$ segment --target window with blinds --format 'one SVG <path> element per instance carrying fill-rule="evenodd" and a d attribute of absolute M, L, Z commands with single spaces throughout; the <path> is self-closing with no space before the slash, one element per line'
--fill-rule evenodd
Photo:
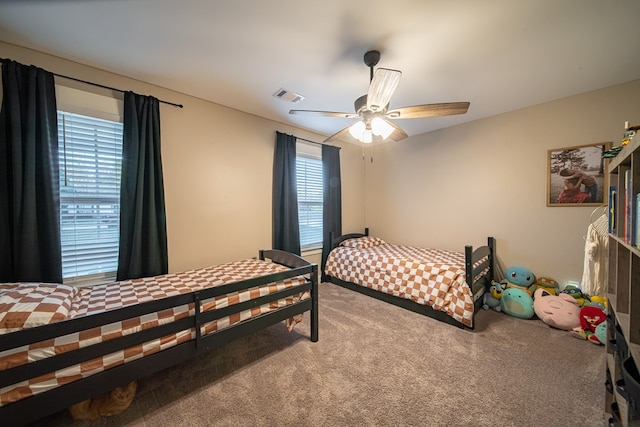
<path fill-rule="evenodd" d="M 122 143 L 123 127 L 122 123 L 66 112 L 58 111 L 58 134 L 59 144 L 61 229 L 63 278 L 65 282 L 81 282 L 100 278 L 113 279 L 117 270 L 119 246 L 120 181 L 122 157 Z"/>
<path fill-rule="evenodd" d="M 296 158 L 296 165 L 300 238 L 301 250 L 307 250 L 321 248 L 323 239 L 323 183 L 322 160 L 308 156 L 298 154 Z"/>

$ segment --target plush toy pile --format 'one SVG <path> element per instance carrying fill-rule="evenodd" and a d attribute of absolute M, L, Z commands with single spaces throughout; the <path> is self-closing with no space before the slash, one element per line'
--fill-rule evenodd
<path fill-rule="evenodd" d="M 597 344 L 604 344 L 606 339 L 606 297 L 585 295 L 577 285 L 569 284 L 561 291 L 558 282 L 548 277 L 536 277 L 528 268 L 520 266 L 513 266 L 505 269 L 505 279 L 499 282 L 493 281 L 489 290 L 483 297 L 483 309 L 490 309 L 523 319 L 530 319 L 536 316 L 546 324 L 557 329 L 569 331 L 572 336 Z"/>

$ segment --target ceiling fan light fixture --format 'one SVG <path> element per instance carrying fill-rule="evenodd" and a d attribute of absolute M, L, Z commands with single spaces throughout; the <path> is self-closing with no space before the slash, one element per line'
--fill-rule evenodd
<path fill-rule="evenodd" d="M 381 136 L 384 141 L 393 133 L 394 129 L 387 121 L 379 117 L 374 117 L 371 124 L 372 131 L 374 135 Z"/>
<path fill-rule="evenodd" d="M 362 136 L 361 141 L 364 143 L 371 143 L 373 135 L 372 134 L 372 130 L 370 129 L 366 129 L 362 132 Z"/>
<path fill-rule="evenodd" d="M 379 135 L 372 131 L 372 126 L 364 121 L 358 121 L 349 127 L 349 132 L 351 136 L 361 142 L 366 143 L 371 143 L 373 140 L 373 135 Z"/>
<path fill-rule="evenodd" d="M 359 121 L 349 127 L 349 132 L 351 136 L 357 139 L 362 141 L 363 130 L 364 131 L 366 127 L 365 123 L 363 121 Z"/>

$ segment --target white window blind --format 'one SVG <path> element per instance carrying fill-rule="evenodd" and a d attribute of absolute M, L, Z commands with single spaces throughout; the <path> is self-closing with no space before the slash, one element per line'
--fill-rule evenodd
<path fill-rule="evenodd" d="M 65 282 L 76 281 L 98 277 L 113 278 L 117 269 L 119 245 L 120 182 L 122 155 L 122 141 L 123 127 L 122 123 L 66 112 L 58 111 L 58 130 L 59 148 L 62 260 L 63 278 Z"/>
<path fill-rule="evenodd" d="M 323 233 L 323 198 L 322 161 L 316 158 L 309 157 L 304 155 L 297 155 L 296 160 L 297 185 L 300 238 L 301 249 L 304 250 L 314 249 L 322 247 Z"/>

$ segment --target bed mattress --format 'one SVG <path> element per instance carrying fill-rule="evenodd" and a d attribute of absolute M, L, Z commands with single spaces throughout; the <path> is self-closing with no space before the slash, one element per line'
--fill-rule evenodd
<path fill-rule="evenodd" d="M 473 294 L 465 279 L 465 258 L 463 253 L 437 249 L 421 248 L 391 244 L 369 237 L 364 245 L 361 238 L 358 243 L 346 241 L 331 251 L 326 262 L 325 274 L 335 278 L 413 301 L 419 304 L 423 304 L 444 312 L 457 321 L 469 327 L 473 326 L 474 302 L 482 293 Z"/>
<path fill-rule="evenodd" d="M 236 282 L 282 271 L 288 271 L 287 267 L 266 261 L 249 259 L 173 274 L 115 282 L 82 288 L 73 288 L 63 285 L 37 284 L 0 284 L 0 333 L 9 333 L 17 329 L 20 323 L 25 327 L 85 316 L 140 303 Z M 0 370 L 45 359 L 51 356 L 91 345 L 193 315 L 195 311 L 194 303 L 177 307 L 59 337 L 39 343 L 0 352 Z M 189 328 L 182 331 L 45 375 L 0 389 L 0 406 L 25 398 L 151 354 L 195 338 L 195 328 Z M 200 312 L 222 308 L 305 283 L 305 277 L 295 277 L 286 280 L 201 301 Z M 202 336 L 281 307 L 309 298 L 308 292 L 303 292 L 204 324 L 201 328 Z M 300 317 L 286 321 L 289 328 L 302 319 Z"/>

